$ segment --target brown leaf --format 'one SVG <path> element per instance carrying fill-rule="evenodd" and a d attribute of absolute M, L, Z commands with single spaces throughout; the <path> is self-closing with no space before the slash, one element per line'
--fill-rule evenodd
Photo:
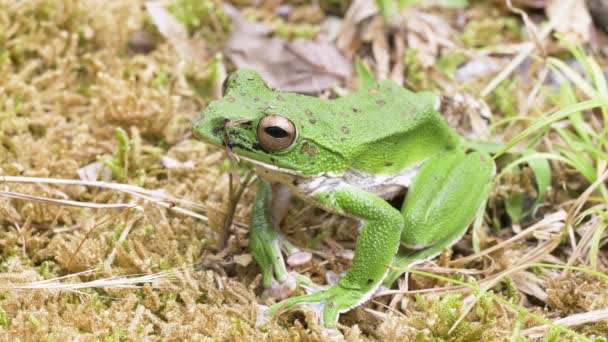
<path fill-rule="evenodd" d="M 311 40 L 297 39 L 291 42 L 280 38 L 267 36 L 271 31 L 269 26 L 259 23 L 251 23 L 241 18 L 235 8 L 225 5 L 224 10 L 233 20 L 234 29 L 225 49 L 226 54 L 237 67 L 254 69 L 259 73 L 269 86 L 284 91 L 307 93 L 319 92 L 338 84 L 351 74 L 352 62 L 344 57 L 332 42 L 320 40 Z"/>
<path fill-rule="evenodd" d="M 559 33 L 565 36 L 565 38 L 574 43 L 579 44 L 583 44 L 590 41 L 592 25 L 592 21 L 587 7 L 584 0 L 561 1 L 555 0 L 547 0 L 545 11 L 547 16 L 556 22 L 555 26 L 555 30 Z M 558 20 L 553 19 L 558 16 L 562 17 Z"/>
<path fill-rule="evenodd" d="M 354 0 L 345 15 L 340 32 L 337 38 L 337 46 L 349 56 L 354 56 L 358 46 L 359 34 L 358 36 L 359 31 L 358 24 L 364 20 L 378 13 L 378 9 L 375 1 L 363 0 Z"/>

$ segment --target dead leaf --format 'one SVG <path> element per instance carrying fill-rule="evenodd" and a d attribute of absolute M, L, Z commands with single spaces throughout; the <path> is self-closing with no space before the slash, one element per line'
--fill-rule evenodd
<path fill-rule="evenodd" d="M 358 26 L 360 22 L 378 13 L 378 9 L 375 1 L 363 0 L 355 0 L 348 9 L 342 22 L 342 26 L 337 38 L 336 41 L 337 46 L 350 57 L 354 56 L 360 43 L 358 34 L 359 30 Z"/>
<path fill-rule="evenodd" d="M 547 0 L 545 11 L 548 18 L 553 20 L 554 17 L 559 16 L 563 13 L 565 13 L 563 17 L 558 21 L 556 21 L 555 30 L 571 42 L 578 44 L 588 43 L 590 41 L 592 25 L 592 20 L 584 0 L 573 0 L 569 1 Z"/>
<path fill-rule="evenodd" d="M 186 28 L 169 12 L 158 2 L 148 1 L 145 5 L 148 14 L 159 31 L 174 48 L 184 61 L 189 62 L 200 60 L 206 60 L 208 56 L 203 42 L 190 39 Z"/>
<path fill-rule="evenodd" d="M 251 263 L 253 260 L 252 255 L 247 253 L 246 254 L 236 255 L 233 258 L 236 264 L 240 265 L 241 266 L 246 267 L 251 264 Z"/>
<path fill-rule="evenodd" d="M 90 181 L 104 180 L 105 181 L 111 179 L 111 172 L 110 168 L 100 161 L 97 161 L 82 167 L 77 170 L 77 175 L 81 180 Z"/>
<path fill-rule="evenodd" d="M 164 167 L 168 169 L 182 168 L 186 168 L 193 169 L 195 164 L 191 161 L 181 162 L 175 159 L 168 156 L 163 156 L 161 160 Z"/>
<path fill-rule="evenodd" d="M 434 65 L 441 49 L 445 48 L 452 49 L 456 48 L 456 44 L 451 41 L 450 37 L 456 34 L 453 28 L 440 16 L 422 11 L 413 7 L 407 8 L 401 13 L 401 20 L 400 27 L 403 27 L 407 33 L 407 44 L 408 48 L 416 50 L 418 59 L 423 67 L 430 67 Z"/>
<path fill-rule="evenodd" d="M 608 32 L 608 1 L 604 0 L 588 0 L 586 1 L 588 8 L 589 6 L 589 11 L 591 15 L 595 20 L 598 26 L 600 26 L 604 31 Z"/>
<path fill-rule="evenodd" d="M 376 64 L 376 79 L 379 79 L 383 80 L 388 78 L 390 59 L 390 49 L 384 29 L 384 19 L 380 16 L 376 16 L 372 21 L 369 27 L 372 44 L 372 51 Z"/>
<path fill-rule="evenodd" d="M 297 39 L 291 42 L 281 38 L 268 36 L 272 31 L 269 26 L 259 23 L 252 23 L 241 18 L 234 7 L 225 4 L 224 11 L 232 18 L 234 28 L 225 50 L 226 54 L 237 67 L 254 69 L 259 73 L 269 86 L 284 91 L 307 93 L 316 93 L 339 84 L 350 75 L 352 64 L 330 41 Z"/>

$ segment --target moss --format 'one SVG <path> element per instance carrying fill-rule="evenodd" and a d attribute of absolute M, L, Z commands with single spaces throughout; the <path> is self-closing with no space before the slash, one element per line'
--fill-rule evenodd
<path fill-rule="evenodd" d="M 201 31 L 202 36 L 209 40 L 217 41 L 228 35 L 231 29 L 231 20 L 224 12 L 221 7 L 221 2 L 214 0 L 172 0 L 167 6 L 169 11 L 184 25 L 191 35 L 197 31 Z"/>
<path fill-rule="evenodd" d="M 219 1 L 177 1 L 169 3 L 190 29 L 192 40 L 204 39 L 214 58 L 184 67 L 170 43 L 159 39 L 152 50 L 134 55 L 127 47 L 134 32 L 147 28 L 143 1 L 107 0 L 26 1 L 0 0 L 0 174 L 75 179 L 86 166 L 99 172 L 97 179 L 106 179 L 109 164 L 115 178 L 202 204 L 192 209 L 210 216 L 210 222 L 223 222 L 228 188 L 227 172 L 236 166 L 221 150 L 192 139 L 191 122 L 214 95 L 226 58 L 214 53 L 226 39 L 229 25 L 219 8 Z M 228 248 L 219 255 L 215 249 L 222 229 L 121 192 L 89 186 L 2 183 L 3 189 L 33 195 L 103 203 L 138 203 L 144 208 L 109 268 L 104 263 L 134 212 L 50 205 L 31 201 L 0 198 L 0 335 L 17 340 L 154 340 L 322 340 L 321 329 L 309 312 L 304 323 L 299 310 L 269 323 L 265 331 L 255 328 L 257 305 L 264 302 L 258 268 L 253 262 L 241 266 L 231 256 L 249 254 L 247 226 L 254 189 L 247 189 L 235 211 L 235 222 Z M 341 318 L 340 324 L 347 341 L 392 340 L 520 340 L 519 331 L 533 325 L 483 296 L 451 333 L 465 307 L 460 296 L 419 296 L 415 297 L 382 296 Z M 281 227 L 293 243 L 318 249 L 309 265 L 297 269 L 323 284 L 329 271 L 340 273 L 349 268 L 352 261 L 335 257 L 336 250 L 355 247 L 357 222 L 312 208 L 308 203 L 295 201 Z M 549 296 L 546 303 L 526 301 L 528 308 L 552 319 L 608 306 L 605 284 L 585 275 L 548 276 L 545 269 L 533 270 Z M 52 289 L 16 291 L 10 285 L 35 282 L 89 270 L 95 272 L 62 279 L 63 284 L 99 281 L 112 277 L 167 271 L 164 275 L 135 289 L 111 286 L 74 292 Z M 423 69 L 416 49 L 407 50 L 404 60 L 407 86 L 420 89 L 430 86 L 439 72 L 451 77 L 462 56 L 445 47 L 438 65 Z M 267 16 L 258 18 L 275 25 L 276 33 L 288 38 L 313 36 L 320 21 L 274 15 L 278 2 L 268 2 Z M 527 91 L 526 83 L 516 78 L 502 83 L 489 100 L 497 117 L 518 115 L 516 98 Z M 536 241 L 530 240 L 499 252 L 466 265 L 481 280 L 489 270 L 507 269 L 515 256 L 523 256 Z M 471 45 L 497 41 L 482 31 L 486 30 L 508 43 L 519 36 L 519 25 L 510 19 L 496 23 L 481 22 L 467 27 Z M 512 236 L 511 227 L 503 222 L 504 203 L 495 199 L 523 183 L 516 180 L 506 189 L 497 188 L 487 214 L 497 227 L 483 243 L 488 247 Z M 566 187 L 564 203 L 574 199 L 589 185 L 571 175 L 554 188 Z M 373 62 L 364 34 L 345 50 Z M 604 321 L 575 328 L 590 336 L 606 336 L 608 329 Z M 343 14 L 349 1 L 335 0 L 318 3 L 324 11 Z M 521 298 L 516 277 L 497 292 L 514 300 Z M 447 285 L 412 276 L 408 285 L 411 290 Z M 166 168 L 161 161 L 164 156 L 193 164 L 192 168 Z M 454 255 L 470 254 L 470 243 L 466 238 L 454 247 Z M 571 253 L 566 245 L 558 247 L 551 256 L 565 260 Z M 548 212 L 558 209 L 549 195 L 542 208 Z M 109 158 L 106 167 L 96 164 L 97 155 Z M 365 20 L 355 26 L 361 34 L 371 21 Z M 509 136 L 511 132 L 497 128 L 497 136 Z M 302 7 L 302 0 L 280 2 Z M 581 191 L 570 191 L 573 183 L 579 184 Z M 238 165 L 241 176 L 247 165 Z M 385 322 L 376 318 L 387 314 Z M 466 279 L 454 273 L 453 279 Z"/>
<path fill-rule="evenodd" d="M 521 39 L 522 35 L 521 29 L 521 25 L 516 17 L 490 17 L 492 16 L 481 19 L 472 20 L 467 23 L 461 37 L 463 42 L 469 47 L 479 47 L 495 45 L 503 42 L 506 40 L 512 40 Z"/>

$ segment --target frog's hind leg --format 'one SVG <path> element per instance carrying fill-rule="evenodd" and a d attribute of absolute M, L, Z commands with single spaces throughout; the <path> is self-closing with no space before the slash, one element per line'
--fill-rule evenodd
<path fill-rule="evenodd" d="M 460 239 L 476 215 L 483 208 L 495 171 L 494 162 L 487 156 L 477 152 L 466 154 L 461 150 L 442 153 L 425 163 L 414 180 L 401 211 L 404 218 L 404 227 L 401 237 L 402 247 L 392 263 L 392 269 L 384 281 L 384 286 L 390 286 L 399 276 L 405 272 L 403 269 L 417 262 L 431 258 Z"/>
<path fill-rule="evenodd" d="M 383 283 L 384 286 L 390 288 L 395 281 L 402 275 L 407 272 L 406 269 L 424 261 L 433 258 L 441 253 L 444 249 L 449 247 L 451 244 L 455 243 L 463 236 L 466 231 L 467 225 L 464 229 L 457 231 L 454 235 L 447 240 L 452 242 L 448 245 L 441 243 L 418 250 L 401 247 L 391 263 L 391 268 Z"/>

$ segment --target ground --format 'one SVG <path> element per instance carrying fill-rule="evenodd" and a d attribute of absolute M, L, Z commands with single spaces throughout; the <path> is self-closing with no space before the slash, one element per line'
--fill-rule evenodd
<path fill-rule="evenodd" d="M 380 12 L 373 1 L 230 1 L 233 7 L 219 1 L 172 0 L 146 6 L 143 1 L 47 0 L 0 0 L 0 325 L 1 340 L 143 340 L 323 340 L 322 330 L 309 310 L 295 310 L 271 322 L 264 330 L 255 327 L 258 305 L 274 302 L 264 295 L 259 271 L 247 248 L 248 215 L 256 184 L 248 184 L 247 164 L 237 164 L 222 150 L 194 139 L 190 124 L 211 99 L 220 96 L 223 77 L 237 67 L 254 67 L 275 87 L 327 97 L 342 96 L 370 78 L 390 78 L 414 90 L 431 89 L 442 95 L 442 113 L 451 126 L 469 140 L 470 147 L 495 154 L 499 172 L 484 215 L 459 242 L 432 261 L 419 265 L 393 289 L 380 291 L 373 300 L 341 317 L 339 327 L 347 341 L 402 340 L 432 341 L 553 340 L 583 340 L 608 336 L 607 228 L 608 90 L 604 73 L 608 53 L 605 33 L 593 26 L 588 12 L 575 1 L 513 1 L 513 7 L 498 1 L 448 1 L 431 7 L 420 4 L 400 10 L 385 0 Z M 294 268 L 320 284 L 349 268 L 358 224 L 295 199 L 281 228 L 293 243 L 313 253 L 312 260 Z"/>

